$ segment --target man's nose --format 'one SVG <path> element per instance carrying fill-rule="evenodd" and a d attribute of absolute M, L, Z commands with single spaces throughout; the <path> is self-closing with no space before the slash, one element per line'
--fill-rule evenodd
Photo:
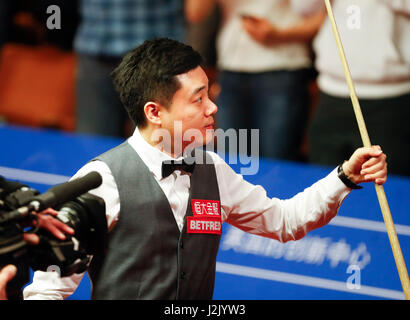
<path fill-rule="evenodd" d="M 217 112 L 218 108 L 217 106 L 212 100 L 208 99 L 208 103 L 206 111 L 206 116 L 210 116 L 215 114 Z"/>

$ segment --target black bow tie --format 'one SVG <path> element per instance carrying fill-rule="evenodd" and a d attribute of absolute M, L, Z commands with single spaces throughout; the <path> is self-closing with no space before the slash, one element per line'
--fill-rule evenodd
<path fill-rule="evenodd" d="M 192 174 L 195 166 L 195 162 L 191 163 L 193 164 L 189 164 L 184 160 L 167 160 L 163 162 L 162 163 L 162 177 L 164 178 L 168 176 L 174 172 L 174 170 L 181 170 Z"/>

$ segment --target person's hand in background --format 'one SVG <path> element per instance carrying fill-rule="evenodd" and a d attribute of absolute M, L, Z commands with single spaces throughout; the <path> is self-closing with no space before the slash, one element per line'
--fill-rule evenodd
<path fill-rule="evenodd" d="M 8 265 L 6 266 L 0 270 L 0 300 L 7 300 L 6 289 L 7 283 L 15 276 L 17 272 L 17 268 L 13 265 Z"/>

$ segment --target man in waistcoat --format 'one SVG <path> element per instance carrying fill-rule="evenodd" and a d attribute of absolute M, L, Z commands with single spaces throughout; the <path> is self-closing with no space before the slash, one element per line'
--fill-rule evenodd
<path fill-rule="evenodd" d="M 215 153 L 198 149 L 192 154 L 186 151 L 192 147 L 205 145 L 213 139 L 212 131 L 217 107 L 208 96 L 208 79 L 201 65 L 201 56 L 189 46 L 169 39 L 149 40 L 127 54 L 113 73 L 114 84 L 129 115 L 137 127 L 133 135 L 121 145 L 97 157 L 80 169 L 74 177 L 80 177 L 91 171 L 98 171 L 103 177 L 103 184 L 90 192 L 105 199 L 109 239 L 108 248 L 104 256 L 94 256 L 89 271 L 93 287 L 92 294 L 93 299 L 211 299 L 213 294 L 216 260 L 223 221 L 250 233 L 267 237 L 283 242 L 300 239 L 310 231 L 325 225 L 334 217 L 346 196 L 362 182 L 385 183 L 387 176 L 386 157 L 378 146 L 357 149 L 351 157 L 327 176 L 287 201 L 267 197 L 265 190 L 246 181 Z M 25 299 L 64 299 L 74 292 L 83 275 L 60 278 L 54 273 L 35 272 L 33 283 L 24 290 Z M 188 139 L 190 130 L 196 130 L 195 139 Z"/>

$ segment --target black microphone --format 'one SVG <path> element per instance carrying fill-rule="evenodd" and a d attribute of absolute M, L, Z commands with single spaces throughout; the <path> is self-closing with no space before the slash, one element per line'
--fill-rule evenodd
<path fill-rule="evenodd" d="M 100 186 L 102 182 L 102 178 L 100 174 L 94 171 L 80 178 L 75 179 L 65 183 L 54 186 L 44 193 L 33 198 L 30 204 L 34 205 L 36 211 L 41 211 L 47 208 L 55 206 L 64 203 L 73 199 L 87 192 L 92 189 L 96 188 Z M 33 202 L 38 202 L 38 206 L 36 203 Z"/>
<path fill-rule="evenodd" d="M 41 195 L 36 196 L 29 200 L 29 204 L 7 213 L 0 217 L 0 223 L 9 220 L 17 218 L 22 218 L 29 214 L 31 211 L 35 211 L 39 212 L 44 210 L 47 208 L 62 204 L 75 198 L 91 190 L 100 186 L 102 182 L 102 178 L 100 174 L 94 171 L 82 177 L 54 186 Z"/>
<path fill-rule="evenodd" d="M 28 188 L 28 186 L 15 181 L 6 180 L 3 176 L 0 176 L 0 199 L 4 196 L 13 192 L 19 189 L 24 188 Z"/>

